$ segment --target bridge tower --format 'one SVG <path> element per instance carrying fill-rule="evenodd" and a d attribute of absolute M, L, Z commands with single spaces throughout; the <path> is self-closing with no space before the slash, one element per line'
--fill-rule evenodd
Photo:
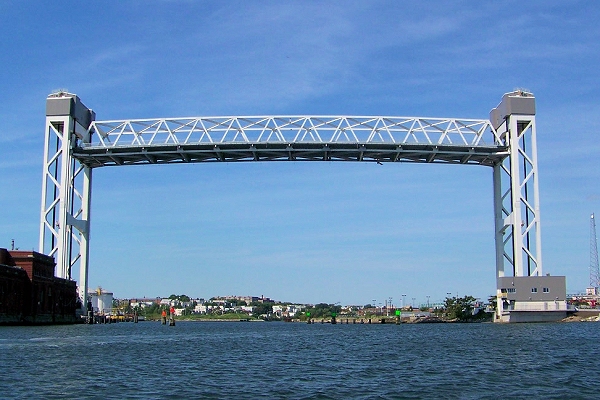
<path fill-rule="evenodd" d="M 542 261 L 537 150 L 535 111 L 535 100 L 532 94 L 520 90 L 504 95 L 501 102 L 490 114 L 490 121 L 510 149 L 508 157 L 493 166 L 496 256 L 497 302 L 495 322 L 552 321 L 566 317 L 566 281 L 564 276 L 543 276 Z"/>
<path fill-rule="evenodd" d="M 80 265 L 78 287 L 80 298 L 85 306 L 87 297 L 89 241 L 92 169 L 78 162 L 72 155 L 72 150 L 81 141 L 89 142 L 91 133 L 87 131 L 95 117 L 95 113 L 84 105 L 76 95 L 60 91 L 48 96 L 46 104 L 46 119 L 40 228 L 39 251 L 54 257 L 57 264 L 56 276 L 67 279 L 73 279 L 72 273 L 75 266 Z"/>
<path fill-rule="evenodd" d="M 535 112 L 535 99 L 532 94 L 521 91 L 504 94 L 500 105 L 490 112 L 491 123 L 509 147 L 509 156 L 494 166 L 494 196 L 496 255 L 496 267 L 497 277 L 504 277 L 507 268 L 512 276 L 542 276 L 542 268 L 540 221 Z"/>

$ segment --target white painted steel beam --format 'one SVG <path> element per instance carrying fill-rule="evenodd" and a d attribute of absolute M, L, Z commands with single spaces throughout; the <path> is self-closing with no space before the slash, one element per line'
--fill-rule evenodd
<path fill-rule="evenodd" d="M 501 138 L 508 144 L 509 156 L 494 166 L 494 206 L 496 237 L 496 265 L 497 277 L 502 277 L 508 272 L 513 276 L 542 276 L 542 270 L 540 218 L 535 113 L 535 99 L 532 94 L 521 91 L 505 94 L 500 105 L 491 112 L 490 119 Z"/>
<path fill-rule="evenodd" d="M 39 251 L 54 257 L 57 265 L 56 276 L 66 279 L 72 279 L 72 269 L 79 265 L 79 294 L 84 305 L 87 294 L 87 276 L 88 266 L 92 169 L 73 157 L 73 149 L 81 142 L 90 140 L 88 127 L 95 116 L 93 112 L 83 105 L 77 96 L 69 93 L 60 92 L 48 96 L 46 110 L 46 121 L 44 155 L 41 210 Z"/>

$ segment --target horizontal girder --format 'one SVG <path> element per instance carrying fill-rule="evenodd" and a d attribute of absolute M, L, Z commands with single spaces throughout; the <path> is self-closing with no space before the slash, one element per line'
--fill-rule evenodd
<path fill-rule="evenodd" d="M 508 156 L 508 148 L 487 120 L 479 120 L 399 117 L 305 116 L 267 116 L 263 117 L 213 117 L 111 121 L 95 121 L 89 128 L 89 134 L 82 137 L 73 151 L 73 156 L 88 167 L 116 165 L 233 161 L 353 161 L 443 163 L 474 164 L 492 166 Z"/>
<path fill-rule="evenodd" d="M 476 147 L 418 145 L 352 144 L 326 143 L 322 144 L 304 143 L 279 144 L 275 143 L 252 143 L 248 144 L 225 143 L 217 145 L 195 144 L 181 145 L 127 146 L 108 148 L 89 147 L 76 149 L 73 155 L 81 162 L 91 167 L 118 165 L 210 162 L 255 161 L 355 161 L 400 162 L 475 164 L 491 166 L 508 155 L 507 149 L 495 147 Z"/>

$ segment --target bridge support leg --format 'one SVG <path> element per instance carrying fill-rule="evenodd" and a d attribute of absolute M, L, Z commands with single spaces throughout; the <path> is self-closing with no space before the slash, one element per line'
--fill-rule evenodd
<path fill-rule="evenodd" d="M 80 270 L 79 295 L 83 306 L 87 302 L 87 277 L 89 254 L 89 240 L 92 170 L 86 166 L 81 164 L 72 157 L 72 150 L 80 141 L 89 142 L 90 138 L 87 130 L 96 115 L 82 104 L 78 97 L 68 93 L 61 92 L 50 95 L 47 99 L 41 210 L 39 252 L 55 257 L 57 266 L 56 275 L 61 278 L 72 279 L 72 268 L 79 263 Z"/>
<path fill-rule="evenodd" d="M 517 279 L 502 279 L 507 275 L 517 278 L 526 277 L 543 277 L 542 263 L 537 152 L 535 114 L 535 99 L 532 94 L 521 91 L 517 91 L 504 95 L 498 107 L 492 110 L 490 119 L 499 135 L 509 147 L 509 156 L 494 166 L 494 197 L 497 297 L 496 319 L 501 320 L 503 316 L 511 311 L 525 310 L 536 311 L 532 304 L 524 304 L 532 301 L 531 292 L 526 294 L 522 288 L 518 294 L 515 288 L 505 287 L 508 281 L 514 286 Z"/>
<path fill-rule="evenodd" d="M 494 167 L 494 206 L 496 226 L 496 267 L 498 276 L 504 276 L 506 263 L 514 276 L 535 276 L 542 275 L 539 204 L 538 174 L 535 117 L 535 98 L 531 94 L 520 91 L 506 94 L 498 107 L 492 110 L 490 119 L 504 141 L 509 147 L 509 157 Z"/>

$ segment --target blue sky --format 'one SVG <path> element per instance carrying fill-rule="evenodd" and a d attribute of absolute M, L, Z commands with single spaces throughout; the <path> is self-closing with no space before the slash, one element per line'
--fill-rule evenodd
<path fill-rule="evenodd" d="M 67 89 L 96 111 L 98 120 L 219 115 L 316 114 L 420 116 L 468 118 L 486 118 L 505 93 L 520 87 L 536 95 L 543 260 L 544 273 L 567 276 L 568 292 L 582 291 L 589 283 L 590 244 L 589 216 L 600 211 L 599 113 L 600 7 L 593 1 L 455 1 L 313 1 L 138 1 L 103 3 L 68 1 L 58 3 L 5 1 L 0 3 L 0 89 L 0 247 L 10 248 L 12 238 L 20 249 L 38 249 L 39 220 L 46 95 L 57 89 Z M 281 301 L 367 304 L 387 300 L 421 303 L 441 300 L 449 293 L 486 298 L 495 292 L 492 169 L 474 166 L 310 162 L 280 163 L 201 164 L 94 169 L 92 214 L 90 287 L 102 286 L 120 298 L 180 294 L 206 298 L 219 295 L 264 295 Z"/>

